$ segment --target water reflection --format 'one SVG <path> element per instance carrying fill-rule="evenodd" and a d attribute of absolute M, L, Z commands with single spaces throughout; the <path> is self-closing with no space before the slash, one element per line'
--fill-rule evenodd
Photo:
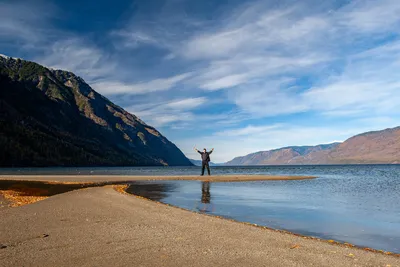
<path fill-rule="evenodd" d="M 126 190 L 126 192 L 132 194 L 144 197 L 153 200 L 157 201 L 161 201 L 162 200 L 168 196 L 167 193 L 172 191 L 174 190 L 176 186 L 172 184 L 162 183 L 146 183 L 134 182 L 130 184 Z"/>
<path fill-rule="evenodd" d="M 211 195 L 210 191 L 211 187 L 211 182 L 201 182 L 201 196 L 200 194 L 199 196 L 200 190 L 198 188 L 194 191 L 192 186 L 193 182 L 187 182 L 187 183 L 180 181 L 183 183 L 177 182 L 162 182 L 159 181 L 155 182 L 131 182 L 125 192 L 136 195 L 150 199 L 156 201 L 167 202 L 174 192 L 178 194 L 183 194 L 177 199 L 173 197 L 175 199 L 174 204 L 178 206 L 183 206 L 188 205 L 187 208 L 201 212 L 206 213 L 211 213 L 215 211 L 214 205 L 211 200 Z M 199 195 L 198 199 L 193 202 L 192 196 L 195 195 Z M 181 185 L 187 184 L 189 186 L 186 191 Z M 190 207 L 190 201 L 193 204 Z M 195 182 L 197 184 L 199 182 Z"/>
<path fill-rule="evenodd" d="M 310 236 L 347 242 L 357 245 L 370 247 L 400 253 L 400 211 L 399 207 L 400 197 L 398 193 L 400 186 L 399 172 L 388 169 L 388 175 L 365 174 L 366 170 L 362 167 L 351 171 L 356 174 L 325 176 L 315 180 L 289 181 L 265 181 L 234 183 L 215 183 L 195 181 L 159 181 L 134 183 L 128 188 L 128 192 L 158 201 L 198 212 L 216 215 L 232 219 L 289 231 Z"/>
<path fill-rule="evenodd" d="M 209 204 L 211 199 L 210 188 L 210 182 L 202 182 L 202 195 L 201 202 L 207 204 Z"/>
<path fill-rule="evenodd" d="M 210 191 L 211 183 L 209 182 L 202 182 L 201 189 L 202 193 L 201 198 L 201 202 L 200 207 L 197 208 L 198 211 L 206 213 L 215 211 L 214 210 L 214 207 L 212 203 L 211 202 L 211 195 Z"/>

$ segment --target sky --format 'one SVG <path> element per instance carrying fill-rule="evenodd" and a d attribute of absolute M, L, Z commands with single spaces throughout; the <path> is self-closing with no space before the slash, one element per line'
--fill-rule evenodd
<path fill-rule="evenodd" d="M 183 151 L 190 158 L 198 158 L 192 147 L 214 149 L 212 161 L 222 162 L 253 152 L 294 145 L 312 145 L 342 141 L 356 134 L 400 125 L 400 0 L 367 1 L 331 0 L 322 1 L 306 0 L 302 1 L 276 0 L 253 1 L 235 0 L 170 0 L 112 1 L 0 0 L 0 54 L 31 60 L 53 68 L 68 70 L 83 78 L 94 89 L 112 101 L 156 128 Z"/>

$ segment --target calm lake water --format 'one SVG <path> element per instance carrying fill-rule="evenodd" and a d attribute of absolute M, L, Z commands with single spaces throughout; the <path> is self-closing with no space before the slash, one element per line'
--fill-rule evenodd
<path fill-rule="evenodd" d="M 136 182 L 129 188 L 129 192 L 187 209 L 226 217 L 240 221 L 248 222 L 316 237 L 352 243 L 356 245 L 400 253 L 400 165 L 348 165 L 346 166 L 284 166 L 240 167 L 212 167 L 213 174 L 265 174 L 288 175 L 313 175 L 319 177 L 314 180 L 238 182 L 233 183 L 204 183 L 197 181 L 174 181 Z M 152 167 L 150 168 L 61 168 L 37 169 L 1 169 L 0 173 L 27 174 L 82 174 L 105 175 L 117 174 L 126 175 L 166 175 L 199 174 L 199 167 Z"/>

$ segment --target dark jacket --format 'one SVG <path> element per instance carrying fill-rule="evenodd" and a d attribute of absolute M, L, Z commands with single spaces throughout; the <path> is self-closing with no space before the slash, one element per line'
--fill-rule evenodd
<path fill-rule="evenodd" d="M 197 151 L 200 155 L 201 153 L 202 162 L 205 163 L 206 163 L 210 162 L 210 156 L 209 156 L 212 152 L 213 151 L 205 152 Z"/>

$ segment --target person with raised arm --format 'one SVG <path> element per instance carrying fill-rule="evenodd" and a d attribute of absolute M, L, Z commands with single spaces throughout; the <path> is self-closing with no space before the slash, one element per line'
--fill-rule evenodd
<path fill-rule="evenodd" d="M 194 150 L 201 154 L 202 164 L 202 169 L 201 176 L 205 175 L 204 174 L 205 168 L 207 168 L 208 174 L 209 175 L 211 175 L 210 170 L 209 164 L 210 160 L 210 155 L 214 150 L 214 148 L 212 148 L 208 153 L 205 147 L 202 152 L 196 149 L 196 147 L 194 147 Z"/>

